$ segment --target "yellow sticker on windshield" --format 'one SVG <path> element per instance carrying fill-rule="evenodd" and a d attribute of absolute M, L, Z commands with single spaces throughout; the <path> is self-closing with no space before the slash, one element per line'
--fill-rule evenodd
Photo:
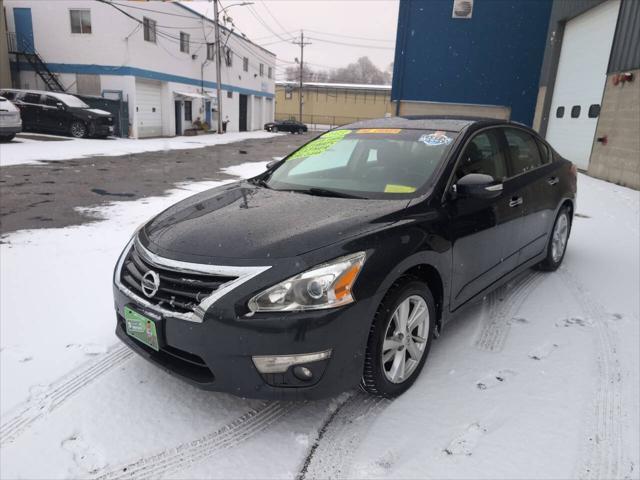
<path fill-rule="evenodd" d="M 401 132 L 401 129 L 381 128 L 372 128 L 368 129 L 360 129 L 355 132 L 358 134 L 397 134 Z"/>
<path fill-rule="evenodd" d="M 318 155 L 324 152 L 351 132 L 351 130 L 333 130 L 319 137 L 292 154 L 286 159 L 289 160 L 313 156 Z"/>
<path fill-rule="evenodd" d="M 412 193 L 416 191 L 416 187 L 407 186 L 403 185 L 387 184 L 384 189 L 384 193 Z"/>

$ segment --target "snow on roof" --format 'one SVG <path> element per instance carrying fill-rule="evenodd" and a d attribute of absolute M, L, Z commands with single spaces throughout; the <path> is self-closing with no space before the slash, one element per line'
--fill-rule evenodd
<path fill-rule="evenodd" d="M 303 82 L 303 86 L 306 86 L 322 88 L 331 88 L 354 89 L 379 90 L 391 90 L 391 85 L 367 84 L 339 83 L 332 83 L 310 82 Z M 276 81 L 276 85 L 287 85 L 298 86 L 300 82 L 294 81 Z"/>

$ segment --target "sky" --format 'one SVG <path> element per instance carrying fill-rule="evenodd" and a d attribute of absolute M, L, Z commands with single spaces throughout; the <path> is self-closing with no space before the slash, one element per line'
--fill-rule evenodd
<path fill-rule="evenodd" d="M 367 56 L 383 71 L 393 61 L 398 12 L 398 0 L 253 0 L 253 5 L 231 7 L 226 12 L 232 19 L 237 31 L 245 33 L 249 39 L 263 46 L 278 56 L 277 79 L 284 79 L 284 68 L 300 56 L 300 47 L 290 43 L 300 38 L 300 29 L 304 30 L 305 42 L 312 42 L 304 49 L 304 60 L 312 69 L 323 70 L 346 66 L 362 56 Z M 191 8 L 212 17 L 213 7 L 209 1 L 192 0 L 181 2 Z M 242 1 L 220 0 L 224 8 Z"/>

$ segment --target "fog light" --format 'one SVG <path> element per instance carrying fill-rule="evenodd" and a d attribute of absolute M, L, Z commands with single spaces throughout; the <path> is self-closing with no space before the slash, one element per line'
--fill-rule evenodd
<path fill-rule="evenodd" d="M 300 380 L 307 381 L 312 379 L 313 375 L 312 371 L 308 368 L 303 366 L 296 366 L 293 370 L 294 375 Z"/>
<path fill-rule="evenodd" d="M 291 366 L 309 363 L 327 359 L 331 357 L 332 350 L 326 350 L 326 351 L 303 354 L 255 356 L 252 357 L 253 362 L 257 369 L 261 373 L 285 373 Z"/>

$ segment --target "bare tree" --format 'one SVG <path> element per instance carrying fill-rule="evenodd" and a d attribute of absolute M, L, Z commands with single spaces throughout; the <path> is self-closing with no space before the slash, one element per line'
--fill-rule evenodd
<path fill-rule="evenodd" d="M 390 84 L 393 70 L 393 63 L 390 64 L 385 71 L 380 70 L 367 56 L 360 57 L 357 61 L 346 66 L 332 71 L 324 70 L 314 70 L 305 63 L 303 75 L 303 82 L 342 83 L 381 84 Z M 285 80 L 299 82 L 300 80 L 300 70 L 299 66 L 293 65 L 285 68 Z"/>

